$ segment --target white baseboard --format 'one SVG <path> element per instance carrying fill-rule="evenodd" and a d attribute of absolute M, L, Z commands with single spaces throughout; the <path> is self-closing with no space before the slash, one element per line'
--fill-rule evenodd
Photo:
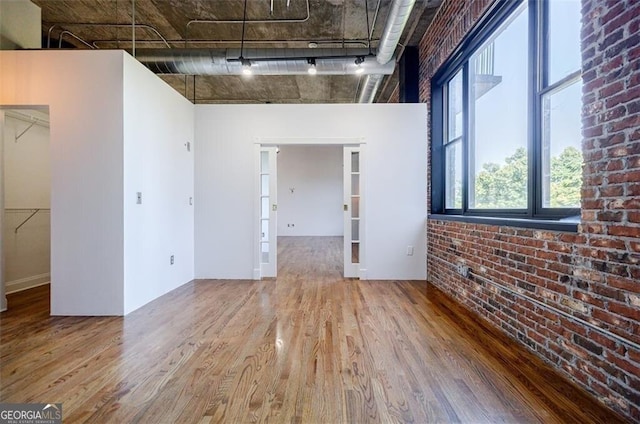
<path fill-rule="evenodd" d="M 9 294 L 29 289 L 50 283 L 50 273 L 46 273 L 7 282 L 5 286 L 6 294 Z"/>

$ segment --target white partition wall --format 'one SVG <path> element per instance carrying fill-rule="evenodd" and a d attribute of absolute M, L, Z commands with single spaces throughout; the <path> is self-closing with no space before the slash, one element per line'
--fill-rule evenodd
<path fill-rule="evenodd" d="M 123 51 L 80 51 L 0 51 L 0 107 L 14 108 L 19 107 L 49 106 L 51 151 L 51 314 L 56 315 L 123 315 L 193 278 L 193 209 L 189 203 L 193 188 L 193 155 L 186 150 L 186 142 L 193 143 L 193 105 Z M 142 206 L 135 203 L 138 190 L 144 194 Z M 171 254 L 175 258 L 174 265 L 169 264 Z"/>
<path fill-rule="evenodd" d="M 50 106 L 51 178 L 52 189 L 51 204 L 51 276 L 52 282 L 51 313 L 55 315 L 119 315 L 123 313 L 123 208 L 122 195 L 123 173 L 122 151 L 123 117 L 123 53 L 114 51 L 95 52 L 87 51 L 2 51 L 0 55 L 0 106 Z"/>
<path fill-rule="evenodd" d="M 129 55 L 124 55 L 124 246 L 125 314 L 193 279 L 193 250 L 194 246 L 193 205 L 194 166 L 193 149 L 193 105 L 163 81 Z M 137 198 L 137 193 L 141 193 L 141 204 Z"/>
<path fill-rule="evenodd" d="M 253 279 L 255 184 L 254 144 L 262 140 L 281 145 L 294 144 L 335 144 L 341 140 L 363 140 L 367 153 L 363 198 L 366 203 L 367 219 L 363 233 L 366 244 L 366 274 L 360 278 L 375 279 L 426 279 L 426 241 L 425 229 L 426 207 L 426 106 L 422 104 L 324 105 L 272 105 L 197 105 L 195 115 L 196 159 L 195 193 L 197 201 L 195 208 L 195 266 L 196 278 L 222 278 Z M 413 247 L 413 255 L 407 255 L 409 247 Z"/>

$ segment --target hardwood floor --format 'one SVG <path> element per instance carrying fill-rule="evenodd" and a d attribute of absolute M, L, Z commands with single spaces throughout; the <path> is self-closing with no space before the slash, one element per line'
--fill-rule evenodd
<path fill-rule="evenodd" d="M 342 238 L 283 238 L 279 239 L 279 278 L 263 281 L 208 280 L 191 282 L 125 317 L 49 317 L 47 286 L 8 297 L 10 310 L 0 315 L 0 402 L 62 402 L 65 422 L 161 423 L 258 422 L 329 423 L 405 422 L 409 423 L 478 422 L 550 423 L 567 421 L 527 381 L 513 374 L 503 361 L 491 355 L 486 336 L 482 343 L 468 336 L 441 307 L 428 300 L 425 281 L 361 281 L 342 278 Z M 573 408 L 572 422 L 598 422 L 585 408 Z M 571 404 L 571 392 L 559 401 Z"/>

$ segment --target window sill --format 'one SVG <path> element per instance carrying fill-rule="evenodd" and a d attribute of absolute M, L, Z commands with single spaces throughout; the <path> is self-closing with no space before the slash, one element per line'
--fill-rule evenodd
<path fill-rule="evenodd" d="M 531 219 L 514 218 L 492 217 L 470 216 L 442 214 L 430 214 L 427 219 L 432 220 L 452 221 L 491 225 L 526 228 L 555 231 L 570 232 L 577 233 L 579 222 L 571 220 L 553 220 Z"/>

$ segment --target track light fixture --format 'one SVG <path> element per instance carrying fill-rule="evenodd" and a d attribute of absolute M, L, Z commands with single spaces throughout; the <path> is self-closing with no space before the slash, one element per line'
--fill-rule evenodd
<path fill-rule="evenodd" d="M 241 63 L 242 67 L 242 73 L 245 75 L 251 75 L 252 73 L 250 60 L 244 58 L 240 58 Z"/>
<path fill-rule="evenodd" d="M 239 57 L 242 67 L 242 74 L 248 76 L 252 74 L 251 68 L 251 64 L 250 60 L 243 58 L 244 46 L 245 24 L 246 24 L 247 0 L 244 0 L 244 7 L 242 23 L 242 33 L 241 40 L 240 57 Z"/>
<path fill-rule="evenodd" d="M 355 72 L 356 74 L 360 74 L 364 72 L 364 68 L 360 65 L 364 62 L 364 57 L 362 56 L 357 56 L 355 60 L 356 69 Z"/>
<path fill-rule="evenodd" d="M 316 59 L 314 58 L 308 58 L 307 61 L 309 65 L 308 69 L 308 73 L 311 75 L 316 75 L 317 71 L 316 64 Z"/>

